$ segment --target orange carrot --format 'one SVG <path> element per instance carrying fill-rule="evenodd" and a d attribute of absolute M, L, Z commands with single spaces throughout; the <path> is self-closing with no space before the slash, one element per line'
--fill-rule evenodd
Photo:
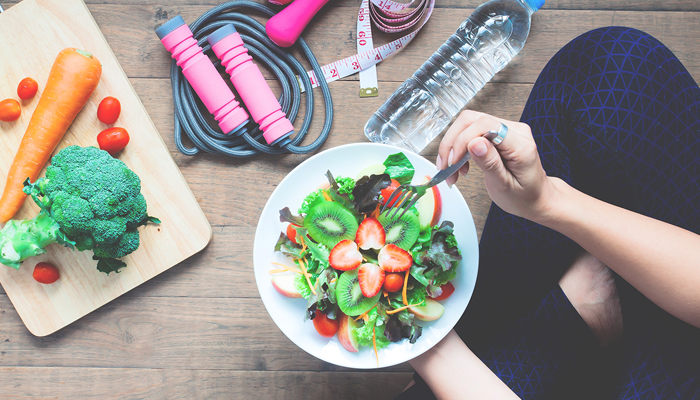
<path fill-rule="evenodd" d="M 405 274 L 404 282 L 402 290 L 402 300 L 404 305 L 407 306 L 408 306 L 407 295 L 407 286 L 408 278 L 410 270 L 408 271 L 406 271 Z"/>
<path fill-rule="evenodd" d="M 333 201 L 332 197 L 324 190 L 323 192 L 322 190 L 322 194 L 325 199 L 325 200 L 329 201 Z"/>
<path fill-rule="evenodd" d="M 373 329 L 373 346 L 377 362 L 377 366 L 379 366 L 378 354 L 376 342 L 376 325 Z"/>
<path fill-rule="evenodd" d="M 418 303 L 410 305 L 406 305 L 396 309 L 386 311 L 387 314 L 390 315 L 394 314 L 409 308 L 411 307 L 418 306 L 422 304 L 422 302 L 420 303 Z"/>
<path fill-rule="evenodd" d="M 102 70 L 100 62 L 88 52 L 71 48 L 60 51 L 49 74 L 48 81 L 30 121 L 8 174 L 7 181 L 0 202 L 0 222 L 7 222 L 19 211 L 26 197 L 23 191 L 23 183 L 28 178 L 34 182 L 63 136 L 98 84 Z"/>

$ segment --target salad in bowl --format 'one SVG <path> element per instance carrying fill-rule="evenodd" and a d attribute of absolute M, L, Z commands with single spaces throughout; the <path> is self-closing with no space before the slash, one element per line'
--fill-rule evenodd
<path fill-rule="evenodd" d="M 366 144 L 377 153 L 376 162 L 336 168 L 330 164 L 326 170 L 312 169 L 317 176 L 307 176 L 315 185 L 302 193 L 278 199 L 276 241 L 271 241 L 267 232 L 267 265 L 258 262 L 258 236 L 262 234 L 260 224 L 256 236 L 256 279 L 265 305 L 278 326 L 295 342 L 314 355 L 339 365 L 364 368 L 392 365 L 415 357 L 439 341 L 454 325 L 466 307 L 476 276 L 476 237 L 473 224 L 463 199 L 457 193 L 467 214 L 453 213 L 449 219 L 442 215 L 446 200 L 453 207 L 455 189 L 440 185 L 431 189 L 413 206 L 404 213 L 391 208 L 380 214 L 380 209 L 399 185 L 409 183 L 424 183 L 431 175 L 415 165 L 428 161 L 412 153 L 405 154 L 389 146 Z M 291 315 L 296 320 L 291 327 L 280 319 L 289 320 Z M 270 218 L 267 205 L 261 220 Z M 280 306 L 288 310 L 283 313 L 274 312 Z M 284 180 L 275 192 L 283 188 Z"/>

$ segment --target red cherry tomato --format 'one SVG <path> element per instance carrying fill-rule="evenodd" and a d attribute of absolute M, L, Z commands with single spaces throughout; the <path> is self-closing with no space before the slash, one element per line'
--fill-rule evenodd
<path fill-rule="evenodd" d="M 333 337 L 336 333 L 338 329 L 338 320 L 332 320 L 327 317 L 327 315 L 321 312 L 317 311 L 314 319 L 313 320 L 314 326 L 317 331 L 321 336 L 328 337 Z"/>
<path fill-rule="evenodd" d="M 442 293 L 440 296 L 433 298 L 433 300 L 440 301 L 444 300 L 448 298 L 452 295 L 455 290 L 454 285 L 450 282 L 449 282 L 442 286 L 441 285 Z"/>
<path fill-rule="evenodd" d="M 109 128 L 101 132 L 97 137 L 99 148 L 106 151 L 110 154 L 113 155 L 122 150 L 129 142 L 129 134 L 124 128 L 115 127 Z"/>
<path fill-rule="evenodd" d="M 399 182 L 394 179 L 391 179 L 391 184 L 387 187 L 386 188 L 381 190 L 382 200 L 382 204 L 384 204 L 394 192 L 394 190 L 400 186 Z M 395 199 L 392 203 L 392 204 L 397 203 Z"/>
<path fill-rule="evenodd" d="M 291 224 L 290 224 L 287 226 L 286 233 L 288 237 L 293 243 L 298 244 L 299 244 L 296 240 L 296 232 L 295 225 Z"/>
<path fill-rule="evenodd" d="M 121 106 L 119 100 L 113 97 L 105 97 L 101 102 L 98 107 L 97 114 L 100 121 L 104 123 L 109 125 L 114 123 L 118 119 L 121 110 Z"/>
<path fill-rule="evenodd" d="M 19 85 L 17 91 L 19 97 L 24 100 L 28 100 L 34 97 L 37 92 L 38 88 L 38 84 L 35 80 L 30 77 L 27 77 L 22 80 Z"/>
<path fill-rule="evenodd" d="M 403 287 L 404 279 L 404 273 L 387 273 L 385 276 L 385 280 L 383 285 L 383 289 L 388 292 L 391 293 L 400 291 Z"/>
<path fill-rule="evenodd" d="M 9 122 L 15 121 L 20 117 L 21 113 L 21 109 L 20 105 L 18 101 L 14 99 L 6 99 L 1 101 L 0 102 L 0 121 Z"/>
<path fill-rule="evenodd" d="M 38 282 L 44 284 L 51 284 L 57 281 L 60 276 L 58 268 L 51 264 L 46 262 L 39 262 L 35 267 L 33 273 L 33 278 Z"/>

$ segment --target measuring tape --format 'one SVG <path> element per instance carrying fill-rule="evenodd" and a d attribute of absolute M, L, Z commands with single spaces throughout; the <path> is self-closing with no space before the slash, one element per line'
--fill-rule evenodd
<path fill-rule="evenodd" d="M 360 97 L 378 97 L 378 86 L 376 70 L 376 65 L 396 52 L 411 42 L 429 19 L 434 8 L 435 0 L 421 0 L 415 8 L 408 12 L 403 12 L 417 0 L 413 0 L 409 3 L 398 3 L 391 0 L 363 0 L 358 13 L 357 22 L 357 46 L 358 54 L 339 60 L 321 67 L 323 78 L 326 82 L 331 82 L 360 72 Z M 373 48 L 372 33 L 372 21 L 382 32 L 393 33 L 402 32 L 415 26 L 422 21 L 416 30 L 398 39 L 377 48 Z M 319 79 L 313 71 L 307 71 L 313 88 L 319 86 Z"/>

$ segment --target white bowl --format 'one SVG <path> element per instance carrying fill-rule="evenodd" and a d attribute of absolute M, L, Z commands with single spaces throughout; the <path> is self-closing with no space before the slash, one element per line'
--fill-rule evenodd
<path fill-rule="evenodd" d="M 316 332 L 312 321 L 304 322 L 306 300 L 287 298 L 273 288 L 269 271 L 276 268 L 271 262 L 291 264 L 291 260 L 278 252 L 274 252 L 274 246 L 287 224 L 279 221 L 279 210 L 289 207 L 295 215 L 304 198 L 321 184 L 327 182 L 325 174 L 328 169 L 335 176 L 345 176 L 355 178 L 364 167 L 374 164 L 380 164 L 391 154 L 403 151 L 415 168 L 414 183 L 423 181 L 425 175 L 434 175 L 437 171 L 436 166 L 421 156 L 389 145 L 369 143 L 359 143 L 339 146 L 315 155 L 299 165 L 282 180 L 265 205 L 257 226 L 254 244 L 254 270 L 259 293 L 268 312 L 276 324 L 289 339 L 308 353 L 322 360 L 339 366 L 362 369 L 387 367 L 411 360 L 437 344 L 455 325 L 462 315 L 472 295 L 477 276 L 478 262 L 478 244 L 475 226 L 469 209 L 463 197 L 455 186 L 450 189 L 444 182 L 438 186 L 442 197 L 442 220 L 450 220 L 455 224 L 454 232 L 463 258 L 459 264 L 457 276 L 452 282 L 456 289 L 453 295 L 441 302 L 446 310 L 438 321 L 421 323 L 423 327 L 422 336 L 412 345 L 405 339 L 380 350 L 378 363 L 372 348 L 366 347 L 355 353 L 349 352 L 342 347 L 336 336 L 330 339 L 322 337 Z"/>

